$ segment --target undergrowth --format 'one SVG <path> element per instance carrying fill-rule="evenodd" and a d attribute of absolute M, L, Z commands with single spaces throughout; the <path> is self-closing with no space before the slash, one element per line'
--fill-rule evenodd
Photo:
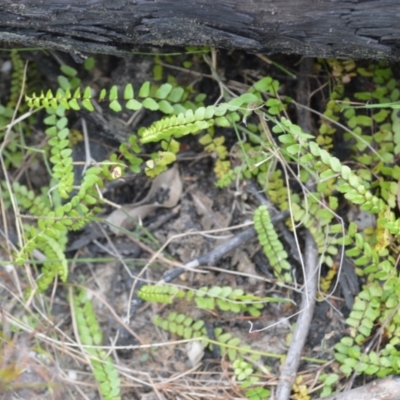
<path fill-rule="evenodd" d="M 221 102 L 209 106 L 206 96 L 195 92 L 194 87 L 182 87 L 173 79 L 161 84 L 162 64 L 159 57 L 155 59 L 154 82 L 144 82 L 136 93 L 131 83 L 121 89 L 116 86 L 95 93 L 91 87 L 82 87 L 76 70 L 67 66 L 62 69 L 57 90 L 44 90 L 34 93 L 26 85 L 23 107 L 43 110 L 47 114 L 43 121 L 46 126 L 47 146 L 42 153 L 50 168 L 49 184 L 39 194 L 20 182 L 3 181 L 1 193 L 5 208 L 12 208 L 16 215 L 27 214 L 35 218 L 19 226 L 19 243 L 11 259 L 21 265 L 28 265 L 35 250 L 43 253 L 44 259 L 30 294 L 46 291 L 56 278 L 67 284 L 69 271 L 65 251 L 69 232 L 80 229 L 95 218 L 105 204 L 100 191 L 107 183 L 129 171 L 136 173 L 143 171 L 150 177 L 156 177 L 175 162 L 180 149 L 180 140 L 187 135 L 199 135 L 199 142 L 206 151 L 214 155 L 217 186 L 223 188 L 242 180 L 255 178 L 278 210 L 291 212 L 289 227 L 293 232 L 306 227 L 314 237 L 323 267 L 332 268 L 345 256 L 353 261 L 363 285 L 348 319 L 349 333 L 337 343 L 332 354 L 340 367 L 325 370 L 319 379 L 323 384 L 322 397 L 340 389 L 351 374 L 382 376 L 399 373 L 400 320 L 397 300 L 400 295 L 400 279 L 397 269 L 400 223 L 397 200 L 400 169 L 397 164 L 400 152 L 400 117 L 396 103 L 400 96 L 398 84 L 389 67 L 382 62 L 359 68 L 354 62 L 320 61 L 318 65 L 331 71 L 330 95 L 316 135 L 304 131 L 289 118 L 287 110 L 293 101 L 281 94 L 279 82 L 268 76 L 258 80 L 236 97 L 223 89 Z M 87 165 L 81 181 L 75 182 L 69 117 L 73 111 L 85 110 L 92 113 L 99 103 L 107 104 L 113 112 L 146 110 L 163 114 L 156 122 L 133 133 L 109 159 Z M 258 385 L 260 372 L 254 365 L 270 355 L 255 351 L 221 328 L 214 329 L 215 340 L 210 340 L 203 321 L 173 311 L 165 317 L 157 316 L 154 323 L 164 330 L 186 339 L 197 338 L 203 347 L 219 346 L 244 394 L 249 399 L 269 399 L 269 388 Z M 184 291 L 173 286 L 150 286 L 141 287 L 139 295 L 142 299 L 171 305 L 176 301 L 187 301 L 199 308 L 260 316 L 264 305 L 277 298 L 260 297 L 229 286 Z M 278 284 L 292 284 L 296 273 L 266 206 L 261 206 L 254 211 L 254 224 L 260 244 L 274 272 Z M 90 302 L 83 291 L 74 294 L 72 302 L 81 345 L 101 345 L 101 332 Z M 87 348 L 86 353 L 103 398 L 118 398 L 120 392 L 119 381 L 111 358 L 99 350 Z M 26 148 L 6 128 L 2 130 L 4 140 L 2 156 L 6 167 L 17 166 L 26 155 Z M 15 73 L 8 104 L 0 108 L 0 126 L 5 127 L 11 123 L 22 74 L 18 53 L 13 53 Z M 347 208 L 373 216 L 374 223 L 362 229 L 339 213 L 338 207 L 345 202 Z M 367 90 L 348 97 L 346 84 L 356 77 L 362 79 Z M 340 132 L 346 141 L 347 160 L 336 158 L 335 138 Z M 227 147 L 225 137 L 218 132 L 220 127 L 234 129 L 239 141 L 231 148 Z M 145 161 L 142 156 L 147 143 L 159 143 L 158 149 Z M 306 398 L 307 392 L 300 379 L 297 383 L 296 398 Z M 24 120 L 19 126 L 28 135 L 29 123 Z M 312 181 L 316 188 L 310 191 L 305 185 Z"/>

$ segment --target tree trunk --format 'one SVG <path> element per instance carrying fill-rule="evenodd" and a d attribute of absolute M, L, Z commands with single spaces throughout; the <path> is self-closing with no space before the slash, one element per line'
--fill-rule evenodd
<path fill-rule="evenodd" d="M 67 51 L 79 59 L 85 59 L 87 54 L 94 53 L 121 55 L 149 46 L 182 46 L 191 45 L 244 50 L 252 52 L 271 53 L 294 53 L 306 56 L 360 58 L 400 60 L 400 2 L 396 0 L 227 0 L 29 0 L 2 0 L 0 6 L 0 41 L 19 43 L 25 46 L 36 46 Z"/>

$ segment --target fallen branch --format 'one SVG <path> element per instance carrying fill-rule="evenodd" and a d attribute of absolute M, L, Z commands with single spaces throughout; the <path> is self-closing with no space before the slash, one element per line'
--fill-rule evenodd
<path fill-rule="evenodd" d="M 275 400 L 289 400 L 291 391 L 295 379 L 300 361 L 302 352 L 309 330 L 310 325 L 313 317 L 316 299 L 317 284 L 318 276 L 317 270 L 318 268 L 318 252 L 313 237 L 307 231 L 305 249 L 305 284 L 298 318 L 292 341 L 286 359 L 284 366 L 279 379 Z"/>
<path fill-rule="evenodd" d="M 400 376 L 392 376 L 373 381 L 368 384 L 361 387 L 327 397 L 317 400 L 400 400 Z"/>

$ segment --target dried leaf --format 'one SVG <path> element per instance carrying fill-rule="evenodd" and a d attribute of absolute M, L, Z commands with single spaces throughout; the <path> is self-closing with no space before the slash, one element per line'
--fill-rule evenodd
<path fill-rule="evenodd" d="M 193 200 L 194 205 L 198 214 L 203 217 L 201 219 L 201 224 L 204 230 L 210 230 L 214 226 L 215 220 L 212 209 L 213 201 L 203 194 L 201 193 L 191 193 Z"/>
<path fill-rule="evenodd" d="M 173 208 L 178 202 L 182 193 L 182 182 L 177 165 L 155 178 L 149 191 L 145 198 L 139 202 L 132 204 L 125 205 L 119 209 L 112 212 L 106 219 L 110 226 L 111 231 L 117 235 L 122 233 L 120 227 L 128 230 L 132 229 L 136 222 L 145 218 L 159 208 Z"/>
<path fill-rule="evenodd" d="M 204 345 L 202 345 L 200 341 L 193 341 L 187 343 L 186 348 L 188 358 L 192 366 L 193 367 L 197 366 L 203 357 L 205 352 L 204 351 Z"/>

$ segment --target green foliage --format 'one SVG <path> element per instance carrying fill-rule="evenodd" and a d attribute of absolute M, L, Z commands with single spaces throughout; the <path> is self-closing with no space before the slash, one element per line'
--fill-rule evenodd
<path fill-rule="evenodd" d="M 354 371 L 358 374 L 374 375 L 381 377 L 398 373 L 400 367 L 398 361 L 399 354 L 398 349 L 400 329 L 400 319 L 398 315 L 398 307 L 397 292 L 391 286 L 387 284 L 382 288 L 378 282 L 372 282 L 366 285 L 357 297 L 352 311 L 349 317 L 346 321 L 350 328 L 350 337 L 343 338 L 340 342 L 335 345 L 335 357 L 341 364 L 341 371 L 348 376 Z M 363 352 L 362 346 L 371 336 L 376 327 L 380 327 L 379 336 L 386 337 L 384 346 L 378 351 Z"/>
<path fill-rule="evenodd" d="M 328 151 L 333 149 L 333 136 L 337 130 L 335 123 L 340 120 L 341 107 L 336 100 L 342 100 L 344 95 L 345 87 L 345 83 L 350 81 L 351 77 L 355 75 L 354 71 L 356 67 L 355 62 L 351 60 L 342 61 L 344 60 L 328 59 L 330 60 L 322 60 L 321 63 L 327 63 L 332 72 L 331 73 L 332 80 L 330 88 L 331 90 L 330 95 L 323 114 L 325 118 L 322 118 L 319 129 L 319 133 L 315 141 L 323 148 Z"/>
<path fill-rule="evenodd" d="M 93 309 L 93 305 L 91 301 L 88 297 L 88 293 L 84 290 L 78 290 L 73 296 L 73 303 L 76 325 L 80 343 L 85 346 L 84 349 L 89 359 L 93 374 L 99 386 L 99 391 L 104 400 L 120 400 L 120 381 L 118 372 L 115 367 L 112 359 L 105 351 L 89 346 L 101 346 L 103 338 L 100 327 Z"/>
<path fill-rule="evenodd" d="M 17 49 L 13 49 L 10 53 L 12 65 L 12 70 L 10 90 L 9 99 L 6 107 L 11 109 L 15 107 L 17 103 L 19 97 L 23 86 L 24 72 L 24 63 Z"/>
<path fill-rule="evenodd" d="M 138 296 L 145 301 L 156 302 L 166 304 L 172 304 L 175 299 L 183 299 L 189 302 L 194 302 L 198 308 L 209 310 L 217 310 L 236 313 L 248 312 L 251 316 L 257 317 L 261 315 L 260 310 L 264 308 L 264 303 L 273 302 L 284 302 L 285 300 L 273 297 L 262 297 L 251 294 L 247 294 L 240 288 L 234 289 L 229 286 L 222 287 L 216 286 L 210 288 L 204 287 L 197 290 L 183 290 L 171 285 L 143 285 L 138 292 Z"/>
<path fill-rule="evenodd" d="M 69 146 L 69 142 L 68 138 L 69 134 L 68 124 L 68 120 L 65 116 L 65 110 L 61 107 L 54 109 L 50 107 L 46 109 L 46 110 L 49 115 L 43 122 L 50 127 L 44 132 L 51 137 L 48 143 L 51 147 L 51 156 L 50 160 L 53 165 L 53 178 L 58 180 L 57 188 L 60 196 L 65 199 L 67 199 L 73 188 L 74 178 L 73 167 L 72 150 Z"/>
<path fill-rule="evenodd" d="M 283 246 L 279 238 L 271 221 L 270 215 L 266 206 L 260 206 L 254 213 L 254 226 L 257 232 L 259 241 L 267 258 L 277 277 L 281 279 L 285 282 L 291 282 L 292 278 L 290 273 L 291 267 L 287 259 L 288 255 Z"/>
<path fill-rule="evenodd" d="M 204 320 L 196 320 L 181 313 L 171 312 L 165 320 L 159 315 L 154 318 L 154 323 L 162 329 L 185 339 L 199 338 L 203 346 L 209 345 L 210 349 L 215 345 L 220 346 L 232 364 L 234 375 L 249 399 L 261 399 L 269 393 L 267 389 L 255 388 L 247 389 L 259 381 L 253 364 L 242 357 L 247 354 L 254 361 L 259 361 L 261 355 L 252 351 L 248 345 L 240 345 L 240 339 L 218 327 L 213 330 L 217 342 L 210 341 L 207 337 L 207 332 Z M 144 300 L 169 304 L 178 299 L 195 302 L 198 308 L 209 310 L 219 309 L 220 311 L 238 313 L 248 312 L 252 316 L 257 317 L 261 315 L 260 311 L 263 307 L 263 303 L 270 301 L 285 301 L 277 298 L 263 298 L 250 294 L 246 294 L 240 289 L 233 289 L 229 286 L 221 287 L 216 286 L 211 288 L 204 287 L 196 291 L 192 290 L 183 290 L 171 285 L 143 285 L 137 295 Z"/>
<path fill-rule="evenodd" d="M 332 373 L 333 374 L 321 374 L 319 377 L 319 381 L 320 381 L 324 384 L 323 388 L 321 392 L 321 398 L 327 397 L 328 396 L 332 394 L 332 387 L 338 380 L 340 375 L 336 374 Z"/>
<path fill-rule="evenodd" d="M 47 220 L 40 219 L 38 224 L 42 227 L 38 229 L 33 226 L 25 225 L 25 248 L 16 258 L 16 263 L 23 263 L 30 252 L 36 249 L 41 250 L 47 259 L 43 263 L 41 275 L 37 281 L 38 288 L 42 291 L 48 288 L 57 275 L 64 283 L 68 275 L 68 267 L 65 255 L 65 248 L 67 241 L 67 232 L 62 225 L 58 223 L 56 214 L 51 211 L 49 199 L 44 195 L 40 196 L 36 196 L 34 192 L 27 189 L 27 187 L 16 182 L 12 183 L 13 196 L 21 212 L 27 212 L 37 217 L 42 217 L 46 216 Z M 6 207 L 10 205 L 10 193 L 6 191 L 6 186 L 3 182 L 3 193 Z"/>
<path fill-rule="evenodd" d="M 339 166 L 338 162 L 310 143 L 307 148 L 318 160 L 316 171 L 323 165 L 328 169 L 319 176 L 333 179 L 338 190 L 342 192 L 352 206 L 376 215 L 376 225 L 360 231 L 355 223 L 351 223 L 346 230 L 343 238 L 346 245 L 346 256 L 353 260 L 358 274 L 364 277 L 364 287 L 357 297 L 352 311 L 346 321 L 349 326 L 349 337 L 344 337 L 335 346 L 335 358 L 339 363 L 342 374 L 347 377 L 354 373 L 382 377 L 398 373 L 398 346 L 400 338 L 400 327 L 398 315 L 399 278 L 397 268 L 397 253 L 392 251 L 399 246 L 399 220 L 396 216 L 399 169 L 394 163 L 400 149 L 397 145 L 398 118 L 397 103 L 400 93 L 391 71 L 385 63 L 371 64 L 366 68 L 357 68 L 357 73 L 363 77 L 367 90 L 354 95 L 354 99 L 369 102 L 367 106 L 353 106 L 348 103 L 351 99 L 345 96 L 345 86 L 338 97 L 345 102 L 335 104 L 336 110 L 340 107 L 345 124 L 352 130 L 344 134 L 346 141 L 351 144 L 351 153 L 358 166 L 352 170 Z M 340 378 L 338 374 L 324 374 L 321 379 L 325 386 L 322 395 L 326 396 L 334 392 L 333 388 Z M 341 116 L 337 113 L 337 120 Z"/>
<path fill-rule="evenodd" d="M 304 225 L 312 235 L 315 241 L 319 253 L 322 257 L 324 263 L 331 268 L 333 264 L 333 259 L 338 253 L 338 244 L 341 245 L 344 241 L 337 238 L 337 234 L 342 230 L 340 225 L 331 224 L 335 215 L 334 212 L 335 205 L 331 203 L 331 207 L 324 207 L 324 204 L 319 193 L 314 192 L 306 195 L 303 201 L 299 203 L 293 202 L 292 207 L 293 218 L 296 222 Z"/>
<path fill-rule="evenodd" d="M 155 123 L 150 127 L 142 131 L 142 137 L 141 142 L 144 143 L 154 142 L 162 140 L 167 140 L 172 137 L 177 138 L 190 134 L 198 133 L 203 130 L 207 129 L 215 124 L 221 126 L 230 126 L 231 121 L 238 121 L 239 117 L 237 113 L 230 113 L 227 117 L 224 115 L 238 107 L 222 104 L 218 106 L 199 107 L 195 112 L 190 109 L 183 113 L 165 118 Z"/>
<path fill-rule="evenodd" d="M 204 321 L 202 320 L 194 321 L 193 318 L 174 312 L 169 314 L 168 319 L 163 319 L 159 316 L 156 316 L 154 321 L 155 325 L 163 329 L 186 339 L 197 338 L 202 338 L 205 333 L 206 333 Z"/>
<path fill-rule="evenodd" d="M 270 398 L 270 390 L 260 387 L 257 387 L 247 390 L 245 393 L 246 398 L 250 400 L 265 400 Z"/>
<path fill-rule="evenodd" d="M 350 333 L 352 337 L 355 337 L 355 343 L 361 344 L 370 336 L 375 322 L 380 315 L 380 311 L 381 303 L 380 299 L 384 292 L 377 282 L 374 282 L 365 287 L 363 291 L 357 297 L 352 311 L 346 321 L 350 328 Z"/>
<path fill-rule="evenodd" d="M 14 117 L 18 117 L 27 111 L 28 107 L 24 104 L 20 104 L 18 110 L 15 110 L 22 90 L 24 90 L 24 93 L 29 92 L 31 86 L 31 82 L 35 79 L 36 71 L 35 67 L 29 68 L 26 78 L 25 86 L 23 86 L 24 76 L 24 63 L 18 50 L 14 49 L 10 51 L 10 57 L 12 65 L 12 70 L 9 91 L 6 105 L 0 104 L 0 139 L 2 143 L 2 155 L 7 168 L 19 167 L 24 157 L 24 152 L 22 149 L 25 136 L 29 136 L 31 132 L 30 122 L 32 122 L 32 118 L 21 120 L 8 135 L 7 139 L 4 136 L 8 126 L 12 122 Z M 5 94 L 1 93 L 2 97 Z"/>
<path fill-rule="evenodd" d="M 91 112 L 94 111 L 94 106 L 93 101 L 103 102 L 108 104 L 110 109 L 116 112 L 122 111 L 123 106 L 128 110 L 137 111 L 143 108 L 152 111 L 160 111 L 165 114 L 176 114 L 187 111 L 191 103 L 185 103 L 188 95 L 182 87 L 174 87 L 172 84 L 166 83 L 160 86 L 156 85 L 151 85 L 150 82 L 144 82 L 138 92 L 136 98 L 132 84 L 128 84 L 123 88 L 123 92 L 120 97 L 118 91 L 118 87 L 114 85 L 108 90 L 102 89 L 97 99 L 93 97 L 92 90 L 89 86 L 81 90 L 78 79 L 74 74 L 74 70 L 70 68 L 64 68 L 63 73 L 68 72 L 69 78 L 59 79 L 60 87 L 55 93 L 49 89 L 46 93 L 42 92 L 38 95 L 34 93 L 25 97 L 27 104 L 31 107 L 37 108 L 42 107 L 46 108 L 51 107 L 55 109 L 61 106 L 66 110 L 73 110 L 77 111 L 84 109 Z"/>
<path fill-rule="evenodd" d="M 359 107 L 345 108 L 344 113 L 348 126 L 363 140 L 355 140 L 347 134 L 345 139 L 353 141 L 354 159 L 361 161 L 366 166 L 372 168 L 383 161 L 386 163 L 392 163 L 396 155 L 399 154 L 400 148 L 399 144 L 400 134 L 397 128 L 399 119 L 396 110 L 391 111 L 389 102 L 395 102 L 399 100 L 400 96 L 400 92 L 395 79 L 393 78 L 391 69 L 384 63 L 372 64 L 367 68 L 358 68 L 358 72 L 367 80 L 369 84 L 375 88 L 373 91 L 359 92 L 355 94 L 355 98 L 362 101 L 377 104 L 370 104 L 368 109 L 363 109 Z M 376 148 L 376 151 L 371 151 L 372 148 Z M 376 111 L 374 108 L 380 108 Z"/>
<path fill-rule="evenodd" d="M 177 287 L 172 285 L 143 285 L 137 293 L 138 297 L 145 301 L 152 302 L 167 304 L 172 304 L 174 298 L 182 298 L 185 296 L 185 292 Z"/>
<path fill-rule="evenodd" d="M 224 144 L 225 142 L 225 136 L 214 137 L 214 131 L 213 127 L 208 129 L 208 133 L 203 136 L 198 142 L 203 145 L 205 151 L 213 154 L 217 157 L 216 164 L 214 170 L 217 178 L 223 178 L 231 169 L 231 164 L 229 160 L 226 160 L 228 154 L 228 150 Z"/>
<path fill-rule="evenodd" d="M 255 375 L 256 371 L 253 364 L 245 360 L 242 356 L 247 355 L 254 361 L 259 361 L 262 354 L 255 352 L 247 345 L 240 345 L 240 339 L 219 328 L 214 328 L 214 334 L 216 338 L 216 342 L 207 338 L 207 332 L 205 326 L 205 322 L 201 320 L 194 321 L 193 318 L 172 311 L 165 320 L 157 315 L 154 320 L 155 325 L 166 331 L 185 339 L 198 338 L 204 346 L 208 345 L 212 349 L 213 345 L 218 345 L 224 352 L 232 364 L 232 369 L 237 381 L 241 383 L 241 388 L 246 389 L 258 382 L 259 378 Z M 267 390 L 252 392 L 250 388 L 250 398 L 257 399 L 256 395 L 261 395 L 268 392 Z"/>
<path fill-rule="evenodd" d="M 391 70 L 385 63 L 372 64 L 366 68 L 356 68 L 355 63 L 329 60 L 326 65 L 331 68 L 330 95 L 319 131 L 315 137 L 288 119 L 286 108 L 290 100 L 278 95 L 279 83 L 269 77 L 262 78 L 240 96 L 231 98 L 226 94 L 223 104 L 205 105 L 203 95 L 192 96 L 193 88 L 180 87 L 171 76 L 163 84 L 144 82 L 136 94 L 131 83 L 120 89 L 116 86 L 102 90 L 95 99 L 90 87 L 82 89 L 76 71 L 66 66 L 62 68 L 58 90 L 25 96 L 28 107 L 45 108 L 50 161 L 52 165 L 52 186 L 39 197 L 21 185 L 13 187 L 19 206 L 39 218 L 36 225 L 26 226 L 24 233 L 25 243 L 17 257 L 18 262 L 25 262 L 34 249 L 41 249 L 47 257 L 38 284 L 41 290 L 46 289 L 57 274 L 64 281 L 67 277 L 67 265 L 63 257 L 67 231 L 81 227 L 95 215 L 101 204 L 98 189 L 114 176 L 116 169 L 123 175 L 127 169 L 137 173 L 142 169 L 143 160 L 139 156 L 147 143 L 160 143 L 159 150 L 146 161 L 143 167 L 148 176 L 156 176 L 176 160 L 182 137 L 206 131 L 199 143 L 216 158 L 215 170 L 219 188 L 240 180 L 254 178 L 260 183 L 271 200 L 281 210 L 291 210 L 292 216 L 291 230 L 306 227 L 314 237 L 323 265 L 332 267 L 335 258 L 342 250 L 353 261 L 365 284 L 347 321 L 351 333 L 335 346 L 335 355 L 344 377 L 354 372 L 382 376 L 398 372 L 397 358 L 400 333 L 396 301 L 400 294 L 395 249 L 399 247 L 400 221 L 396 213 L 400 169 L 396 164 L 400 151 L 400 116 L 398 111 L 400 92 Z M 146 110 L 163 114 L 162 118 L 133 134 L 107 162 L 87 168 L 78 189 L 74 183 L 67 114 L 74 110 L 94 111 L 94 102 L 107 103 L 113 112 Z M 201 309 L 246 313 L 259 317 L 263 302 L 273 301 L 226 287 L 203 288 L 194 291 L 159 285 L 143 287 L 138 294 L 144 299 L 169 304 L 175 299 L 193 302 Z M 254 224 L 260 243 L 278 278 L 284 281 L 291 281 L 289 258 L 272 224 L 267 208 L 259 207 L 254 214 Z M 254 368 L 241 356 L 249 349 L 238 346 L 237 339 L 217 329 L 215 333 L 219 344 L 231 362 L 236 379 L 247 388 L 255 383 Z M 184 338 L 199 338 L 207 344 L 204 322 L 195 321 L 181 314 L 173 313 L 166 319 L 157 316 L 156 325 Z M 348 207 L 376 216 L 376 226 L 360 232 L 353 222 L 347 226 L 335 211 L 341 203 Z M 332 154 L 337 120 L 347 126 L 343 137 L 349 144 L 353 163 L 344 163 Z M 351 99 L 347 96 L 345 84 L 358 74 L 370 89 L 358 93 Z M 224 137 L 215 135 L 215 127 L 230 128 L 236 132 L 238 143 L 228 150 Z M 365 351 L 366 342 L 379 331 L 385 337 L 379 350 Z M 324 396 L 334 391 L 339 376 L 326 374 L 320 378 L 325 383 Z M 163 79 L 163 62 L 158 57 L 154 70 L 156 81 Z M 263 398 L 265 389 L 248 388 L 248 398 Z M 355 107 L 348 102 L 354 100 L 369 102 L 367 106 Z M 11 112 L 4 107 L 0 109 L 0 117 L 5 120 Z M 291 186 L 291 176 L 302 189 L 295 192 Z M 306 186 L 310 181 L 315 188 L 310 191 Z M 48 201 L 47 192 L 57 201 Z"/>
<path fill-rule="evenodd" d="M 36 216 L 45 215 L 50 212 L 50 202 L 48 197 L 44 196 L 37 196 L 34 191 L 30 190 L 24 185 L 22 185 L 17 182 L 13 182 L 11 186 L 15 201 L 18 206 L 23 212 L 27 212 L 32 215 Z M 5 208 L 9 208 L 11 205 L 10 193 L 7 190 L 6 182 L 2 182 L 3 195 L 3 199 L 5 203 Z"/>
<path fill-rule="evenodd" d="M 100 168 L 92 167 L 86 173 L 79 189 L 78 193 L 63 204 L 56 207 L 53 206 L 50 211 L 44 196 L 35 199 L 33 192 L 21 185 L 14 185 L 14 190 L 18 190 L 17 197 L 19 198 L 18 202 L 31 212 L 38 212 L 37 226 L 30 225 L 25 228 L 25 243 L 15 259 L 17 263 L 24 263 L 31 253 L 36 249 L 42 250 L 46 256 L 47 261 L 43 263 L 42 275 L 37 282 L 40 291 L 46 290 L 56 275 L 59 275 L 61 280 L 65 282 L 68 275 L 68 268 L 64 252 L 67 239 L 67 232 L 70 230 L 81 229 L 99 209 L 95 204 L 99 202 L 97 192 L 94 187 L 97 185 L 102 186 L 103 183 L 99 176 L 101 172 Z M 55 189 L 54 194 L 59 192 Z"/>

